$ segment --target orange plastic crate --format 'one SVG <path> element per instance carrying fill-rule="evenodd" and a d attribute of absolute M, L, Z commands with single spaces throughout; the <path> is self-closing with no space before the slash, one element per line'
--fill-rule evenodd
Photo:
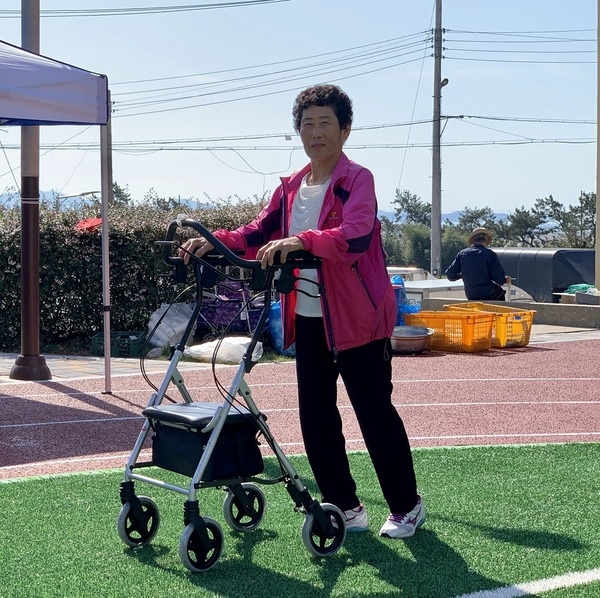
<path fill-rule="evenodd" d="M 473 311 L 469 312 L 457 310 L 448 310 L 444 311 L 424 311 L 414 314 L 404 314 L 406 325 L 431 327 L 435 332 L 430 340 L 429 350 L 455 352 L 473 352 L 489 350 L 492 345 L 492 328 L 494 321 L 494 314 Z"/>
<path fill-rule="evenodd" d="M 476 302 L 463 302 L 459 303 L 444 305 L 444 309 L 452 311 L 457 310 L 465 310 L 489 313 L 493 313 L 495 317 L 492 333 L 492 346 L 497 348 L 516 347 L 526 346 L 529 342 L 533 320 L 536 310 L 526 310 L 505 306 Z"/>

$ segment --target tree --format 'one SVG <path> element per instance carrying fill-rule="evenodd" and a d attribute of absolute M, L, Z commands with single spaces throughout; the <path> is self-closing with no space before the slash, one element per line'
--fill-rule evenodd
<path fill-rule="evenodd" d="M 159 209 L 166 211 L 176 210 L 182 208 L 188 207 L 186 200 L 182 202 L 180 198 L 175 198 L 171 197 L 167 198 L 160 197 L 153 187 L 144 196 L 143 201 Z"/>
<path fill-rule="evenodd" d="M 494 233 L 496 225 L 496 215 L 490 207 L 487 206 L 483 208 L 474 207 L 474 208 L 465 207 L 459 214 L 457 226 L 460 231 L 468 234 L 477 227 L 485 227 Z"/>
<path fill-rule="evenodd" d="M 549 223 L 546 213 L 542 210 L 536 209 L 528 210 L 523 206 L 509 214 L 507 221 L 502 221 L 500 224 L 499 236 L 504 239 L 509 244 L 518 246 L 541 247 L 548 244 L 548 238 L 553 237 L 556 227 Z"/>
<path fill-rule="evenodd" d="M 424 224 L 418 223 L 402 223 L 401 228 L 403 251 L 403 255 L 407 264 L 427 269 L 429 268 L 431 257 L 431 227 Z"/>
<path fill-rule="evenodd" d="M 126 206 L 133 206 L 133 200 L 129 191 L 128 184 L 123 189 L 117 182 L 113 182 L 113 200 L 115 204 Z"/>
<path fill-rule="evenodd" d="M 457 253 L 467 245 L 467 235 L 456 226 L 455 226 L 450 223 L 443 227 L 441 242 L 441 264 L 442 272 L 445 271 L 450 264 L 455 258 Z"/>
<path fill-rule="evenodd" d="M 403 249 L 400 228 L 400 226 L 384 216 L 381 218 L 382 232 L 382 238 L 383 246 L 386 256 L 387 265 L 400 265 L 405 263 L 403 256 Z"/>
<path fill-rule="evenodd" d="M 396 221 L 417 224 L 422 224 L 431 228 L 431 205 L 424 202 L 416 195 L 411 194 L 408 190 L 401 191 L 396 188 L 395 199 L 391 202 L 394 206 Z"/>
<path fill-rule="evenodd" d="M 577 206 L 569 205 L 567 209 L 551 195 L 545 198 L 536 200 L 534 210 L 543 215 L 550 221 L 556 225 L 554 229 L 558 234 L 552 241 L 558 246 L 578 248 L 595 248 L 596 206 L 596 193 L 586 193 L 582 191 L 579 196 Z"/>
<path fill-rule="evenodd" d="M 20 202 L 20 194 L 17 188 L 13 186 L 6 188 L 0 196 L 0 208 L 7 208 L 16 205 Z"/>

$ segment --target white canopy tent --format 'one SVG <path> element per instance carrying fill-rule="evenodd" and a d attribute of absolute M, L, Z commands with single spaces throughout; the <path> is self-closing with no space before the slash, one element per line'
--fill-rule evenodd
<path fill-rule="evenodd" d="M 84 70 L 22 49 L 0 40 L 0 126 L 83 125 L 97 124 L 101 126 L 102 234 L 102 253 L 105 365 L 105 380 L 106 392 L 110 392 L 110 299 L 109 270 L 108 199 L 111 184 L 110 179 L 108 149 L 110 102 L 107 76 Z"/>
<path fill-rule="evenodd" d="M 92 73 L 24 50 L 0 41 L 0 125 L 85 125 L 90 124 L 107 125 L 109 113 L 108 98 L 108 84 L 106 76 Z"/>

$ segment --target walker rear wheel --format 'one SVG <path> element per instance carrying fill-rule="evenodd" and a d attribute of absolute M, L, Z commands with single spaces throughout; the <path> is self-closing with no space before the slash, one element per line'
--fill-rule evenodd
<path fill-rule="evenodd" d="M 158 530 L 160 522 L 160 517 L 158 508 L 155 502 L 151 499 L 145 496 L 138 496 L 140 502 L 143 514 L 143 519 L 141 520 L 135 515 L 131 504 L 129 501 L 123 504 L 117 519 L 117 528 L 118 534 L 122 541 L 128 546 L 133 548 L 145 545 L 151 542 Z"/>
<path fill-rule="evenodd" d="M 332 522 L 329 530 L 323 529 L 316 519 L 314 513 L 308 513 L 305 518 L 302 528 L 302 536 L 303 542 L 308 551 L 315 556 L 320 557 L 326 557 L 334 555 L 342 546 L 346 537 L 346 527 L 344 515 L 339 508 L 332 504 L 322 502 L 321 507 L 327 518 Z"/>
<path fill-rule="evenodd" d="M 254 484 L 250 483 L 243 483 L 237 486 L 241 488 L 245 496 L 246 505 L 229 489 L 223 503 L 223 513 L 225 521 L 233 530 L 240 531 L 249 531 L 253 530 L 260 524 L 264 517 L 266 506 L 266 499 L 262 490 Z"/>
<path fill-rule="evenodd" d="M 198 572 L 205 571 L 211 568 L 216 564 L 220 557 L 223 549 L 223 534 L 220 526 L 217 521 L 205 516 L 203 519 L 208 537 L 208 544 L 205 545 L 202 541 L 200 535 L 192 523 L 187 524 L 180 539 L 179 548 L 179 555 L 182 562 L 191 572 Z"/>

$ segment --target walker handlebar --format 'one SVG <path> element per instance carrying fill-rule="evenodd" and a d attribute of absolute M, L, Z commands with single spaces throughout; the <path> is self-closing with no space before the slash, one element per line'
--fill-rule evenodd
<path fill-rule="evenodd" d="M 162 258 L 165 263 L 177 267 L 185 267 L 183 258 L 171 255 L 171 249 L 178 228 L 192 228 L 214 246 L 215 248 L 200 258 L 213 265 L 223 265 L 223 257 L 229 264 L 254 271 L 261 269 L 261 262 L 257 260 L 246 260 L 227 247 L 204 226 L 198 221 L 185 217 L 181 217 L 170 222 L 162 251 Z M 285 263 L 275 262 L 272 267 L 292 266 L 298 268 L 317 268 L 322 261 L 307 251 L 300 250 L 288 253 Z"/>

